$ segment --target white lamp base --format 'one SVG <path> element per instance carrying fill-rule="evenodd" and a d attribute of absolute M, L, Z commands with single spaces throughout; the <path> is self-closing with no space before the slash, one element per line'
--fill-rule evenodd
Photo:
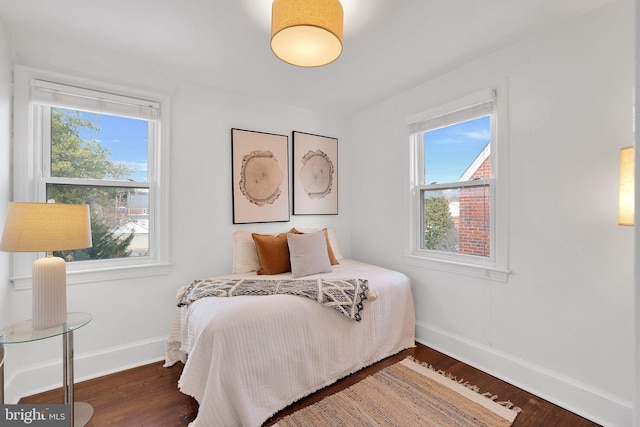
<path fill-rule="evenodd" d="M 32 323 L 34 329 L 44 329 L 56 326 L 66 322 L 67 314 L 66 287 L 66 263 L 61 257 L 54 257 L 49 254 L 46 258 L 40 258 L 33 263 L 32 268 Z"/>

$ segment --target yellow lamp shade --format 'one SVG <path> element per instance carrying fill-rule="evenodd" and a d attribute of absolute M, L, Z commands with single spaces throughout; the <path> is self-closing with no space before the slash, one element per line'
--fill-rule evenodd
<path fill-rule="evenodd" d="M 619 206 L 618 221 L 619 225 L 634 226 L 634 146 L 621 148 L 620 157 L 620 170 L 619 193 Z"/>
<path fill-rule="evenodd" d="M 53 251 L 82 249 L 92 246 L 89 206 L 83 205 L 44 203 L 14 202 L 9 204 L 4 230 L 0 244 L 0 251 L 19 252 L 47 252 L 47 257 L 37 259 L 32 265 L 32 325 L 34 329 L 45 329 L 65 323 L 67 316 L 66 285 L 66 264 L 62 258 L 52 256 Z"/>
<path fill-rule="evenodd" d="M 89 207 L 84 205 L 45 203 L 13 202 L 9 204 L 4 230 L 0 244 L 0 250 L 12 252 L 47 252 L 87 248 L 92 246 Z"/>
<path fill-rule="evenodd" d="M 343 8 L 338 0 L 274 0 L 272 6 L 271 48 L 275 55 L 282 60 L 290 64 L 302 67 L 314 67 L 328 64 L 336 60 L 342 52 L 343 30 Z"/>

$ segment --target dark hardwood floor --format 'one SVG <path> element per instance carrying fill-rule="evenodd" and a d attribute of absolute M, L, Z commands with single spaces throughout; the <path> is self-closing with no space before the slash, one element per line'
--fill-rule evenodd
<path fill-rule="evenodd" d="M 196 417 L 198 406 L 196 401 L 178 391 L 177 384 L 183 365 L 178 364 L 166 369 L 159 362 L 75 384 L 75 400 L 87 402 L 94 406 L 95 413 L 88 427 L 109 426 L 127 426 L 174 427 L 185 426 Z M 552 426 L 575 427 L 592 427 L 598 425 L 518 388 L 434 350 L 419 344 L 416 348 L 407 350 L 362 370 L 286 408 L 265 423 L 264 427 L 273 425 L 278 418 L 315 402 L 326 396 L 339 391 L 359 381 L 363 378 L 410 355 L 439 369 L 478 386 L 482 392 L 489 392 L 498 396 L 500 400 L 508 400 L 522 409 L 513 426 L 518 427 L 547 427 Z M 63 390 L 59 389 L 23 398 L 19 403 L 61 403 Z"/>

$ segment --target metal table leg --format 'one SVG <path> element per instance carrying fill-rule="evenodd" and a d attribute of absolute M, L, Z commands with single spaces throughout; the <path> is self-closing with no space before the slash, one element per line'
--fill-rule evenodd
<path fill-rule="evenodd" d="M 74 427 L 82 427 L 86 425 L 92 417 L 94 412 L 93 408 L 90 404 L 82 402 L 75 402 L 74 397 L 74 369 L 73 365 L 74 361 L 73 332 L 72 330 L 63 335 L 63 387 L 64 403 L 69 405 L 70 421 L 70 425 Z"/>
<path fill-rule="evenodd" d="M 4 344 L 0 344 L 0 404 L 4 404 L 4 369 L 5 349 Z"/>
<path fill-rule="evenodd" d="M 63 335 L 63 388 L 64 404 L 69 405 L 70 421 L 70 426 L 74 426 L 74 387 L 73 380 L 74 382 L 73 369 L 73 331 L 71 331 Z"/>

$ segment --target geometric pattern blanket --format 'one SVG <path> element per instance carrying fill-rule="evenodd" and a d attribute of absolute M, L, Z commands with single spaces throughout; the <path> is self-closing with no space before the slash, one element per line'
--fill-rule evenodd
<path fill-rule="evenodd" d="M 270 295 L 283 294 L 307 297 L 325 306 L 333 308 L 351 320 L 361 321 L 360 312 L 363 308 L 363 301 L 367 299 L 368 283 L 367 279 L 320 279 L 283 279 L 279 280 L 259 279 L 214 279 L 196 280 L 182 289 L 178 296 L 179 300 L 178 307 L 185 306 L 203 297 L 222 297 L 256 295 Z"/>

